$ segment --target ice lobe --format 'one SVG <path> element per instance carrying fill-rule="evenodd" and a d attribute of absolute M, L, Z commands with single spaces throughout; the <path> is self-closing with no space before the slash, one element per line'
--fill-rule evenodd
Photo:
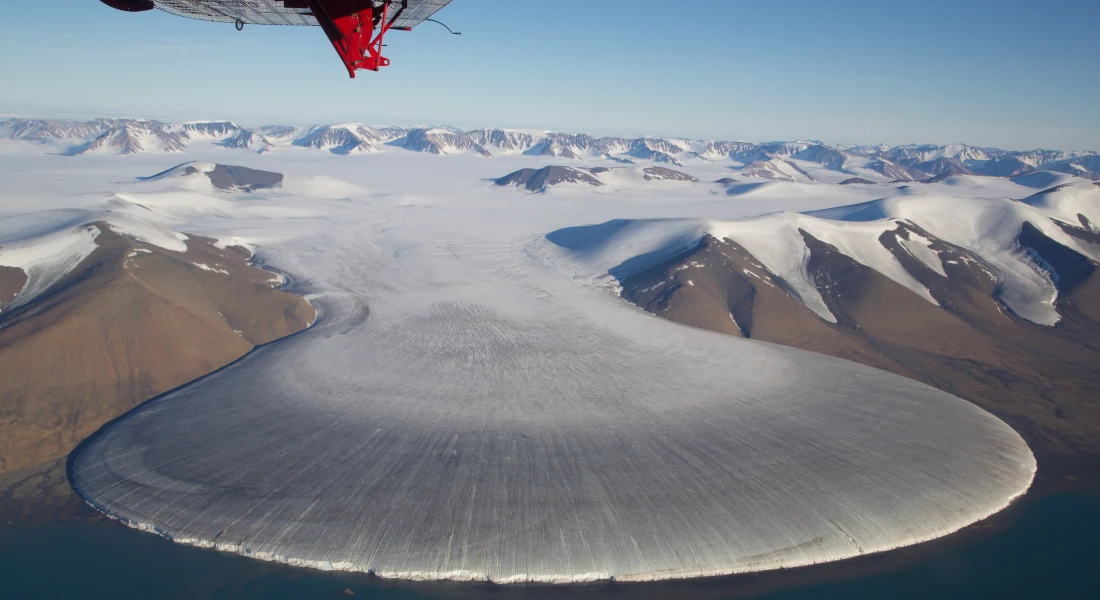
<path fill-rule="evenodd" d="M 97 433 L 72 454 L 69 473 L 78 492 L 99 509 L 125 522 L 188 543 L 317 568 L 369 571 L 382 577 L 561 582 L 601 579 L 646 580 L 766 570 L 827 561 L 908 545 L 949 533 L 999 510 L 1029 487 L 1036 463 L 1022 439 L 1000 420 L 956 397 L 903 378 L 833 358 L 687 328 L 631 310 L 602 295 L 577 292 L 574 281 L 531 273 L 510 287 L 485 276 L 491 295 L 458 284 L 423 286 L 370 296 L 367 267 L 348 260 L 338 270 L 341 290 L 316 299 L 324 318 L 307 332 L 259 349 L 234 365 L 152 401 Z M 316 268 L 314 283 L 327 290 L 323 268 Z"/>

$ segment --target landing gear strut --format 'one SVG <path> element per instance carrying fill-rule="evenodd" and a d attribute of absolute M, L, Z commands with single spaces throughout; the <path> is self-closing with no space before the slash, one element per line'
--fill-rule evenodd
<path fill-rule="evenodd" d="M 366 2 L 352 2 L 355 8 L 343 8 L 348 3 L 330 0 L 309 0 L 310 10 L 330 40 L 348 70 L 350 77 L 354 78 L 356 69 L 375 70 L 390 64 L 390 60 L 380 55 L 384 36 L 407 6 L 407 0 L 370 0 Z M 390 5 L 399 5 L 396 11 L 390 12 Z M 360 10 L 359 5 L 367 5 Z M 374 35 L 375 27 L 379 32 Z"/>

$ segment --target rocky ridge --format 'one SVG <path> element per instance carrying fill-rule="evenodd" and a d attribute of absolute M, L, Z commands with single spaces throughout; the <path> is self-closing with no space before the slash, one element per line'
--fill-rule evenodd
<path fill-rule="evenodd" d="M 683 166 L 689 161 L 729 161 L 733 169 L 752 167 L 745 176 L 773 178 L 784 163 L 820 166 L 825 169 L 862 177 L 875 172 L 885 181 L 921 181 L 938 176 L 967 175 L 1010 177 L 1038 171 L 1052 171 L 1100 181 L 1100 155 L 1093 151 L 1026 150 L 1020 151 L 977 147 L 964 144 L 886 146 L 830 145 L 815 141 L 788 141 L 757 143 L 741 141 L 685 140 L 656 137 L 596 137 L 585 133 L 533 132 L 491 128 L 462 131 L 449 128 L 403 127 L 373 127 L 359 123 L 306 127 L 272 126 L 246 128 L 229 121 L 199 121 L 176 124 L 136 119 L 97 119 L 81 122 L 35 119 L 10 119 L 0 122 L 0 129 L 9 139 L 61 145 L 65 154 L 179 152 L 196 143 L 215 143 L 227 148 L 271 152 L 288 145 L 347 155 L 374 153 L 390 147 L 435 154 L 473 154 L 487 158 L 516 154 L 556 157 L 581 161 L 649 162 Z M 791 174 L 777 176 L 785 181 Z"/>

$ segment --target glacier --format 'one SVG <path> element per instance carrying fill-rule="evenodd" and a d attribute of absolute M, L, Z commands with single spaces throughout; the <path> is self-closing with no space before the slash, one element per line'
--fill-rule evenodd
<path fill-rule="evenodd" d="M 695 577 L 793 567 L 879 552 L 940 537 L 996 513 L 1029 488 L 1037 464 L 1023 439 L 1003 422 L 966 401 L 919 383 L 843 360 L 698 330 L 653 317 L 617 298 L 610 275 L 597 273 L 545 234 L 564 227 L 619 218 L 729 220 L 776 209 L 813 210 L 870 200 L 867 192 L 819 183 L 824 194 L 780 184 L 741 198 L 712 193 L 706 184 L 593 192 L 569 190 L 531 197 L 493 188 L 491 175 L 539 164 L 545 157 L 429 156 L 389 151 L 367 155 L 350 171 L 343 157 L 303 152 L 290 157 L 255 156 L 248 166 L 287 173 L 293 189 L 224 193 L 173 180 L 133 181 L 182 162 L 178 157 L 15 157 L 0 171 L 10 188 L 0 196 L 0 212 L 34 199 L 44 209 L 79 206 L 107 222 L 139 215 L 159 226 L 253 248 L 259 260 L 291 275 L 289 287 L 314 302 L 321 316 L 310 329 L 256 350 L 232 365 L 146 403 L 102 428 L 70 455 L 70 482 L 86 501 L 115 519 L 173 540 L 295 565 L 375 573 L 381 577 L 553 583 Z M 184 158 L 224 162 L 224 149 L 210 149 Z M 53 170 L 56 187 L 40 191 L 35 176 Z M 653 231 L 654 240 L 679 243 L 691 236 Z"/>

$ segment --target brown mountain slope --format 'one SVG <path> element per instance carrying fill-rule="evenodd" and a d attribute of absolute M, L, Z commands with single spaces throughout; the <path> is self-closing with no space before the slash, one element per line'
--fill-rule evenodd
<path fill-rule="evenodd" d="M 0 473 L 36 466 L 65 455 L 75 444 L 109 420 L 145 400 L 232 362 L 257 345 L 300 330 L 315 320 L 315 311 L 304 299 L 273 289 L 271 274 L 250 266 L 241 252 L 219 249 L 208 240 L 191 236 L 186 253 L 173 252 L 114 234 L 105 224 L 96 224 L 102 232 L 97 239 L 98 248 L 80 265 L 38 299 L 0 315 Z"/>
<path fill-rule="evenodd" d="M 825 353 L 885 369 L 892 365 L 873 346 L 842 328 L 836 327 L 820 319 L 787 292 L 785 284 L 762 266 L 735 242 L 707 236 L 695 248 L 623 281 L 623 297 L 657 315 L 688 325 Z"/>
<path fill-rule="evenodd" d="M 1034 249 L 1061 274 L 1057 307 L 1064 319 L 1055 327 L 1044 327 L 1016 317 L 994 299 L 995 283 L 978 258 L 906 223 L 886 233 L 879 240 L 911 274 L 930 289 L 939 306 L 802 231 L 810 256 L 808 269 L 836 323 L 825 322 L 796 299 L 783 282 L 732 241 L 705 237 L 697 247 L 622 281 L 622 296 L 656 315 L 685 324 L 829 354 L 898 373 L 935 386 L 972 401 L 1004 419 L 1024 435 L 1046 470 L 1095 478 L 1100 471 L 1100 274 L 1090 260 L 1034 231 L 1021 231 L 1020 245 Z M 943 262 L 945 277 L 909 255 L 898 240 L 914 233 L 927 237 Z"/>
<path fill-rule="evenodd" d="M 26 283 L 27 277 L 23 270 L 18 268 L 5 266 L 0 266 L 0 309 L 3 309 L 22 289 Z"/>

